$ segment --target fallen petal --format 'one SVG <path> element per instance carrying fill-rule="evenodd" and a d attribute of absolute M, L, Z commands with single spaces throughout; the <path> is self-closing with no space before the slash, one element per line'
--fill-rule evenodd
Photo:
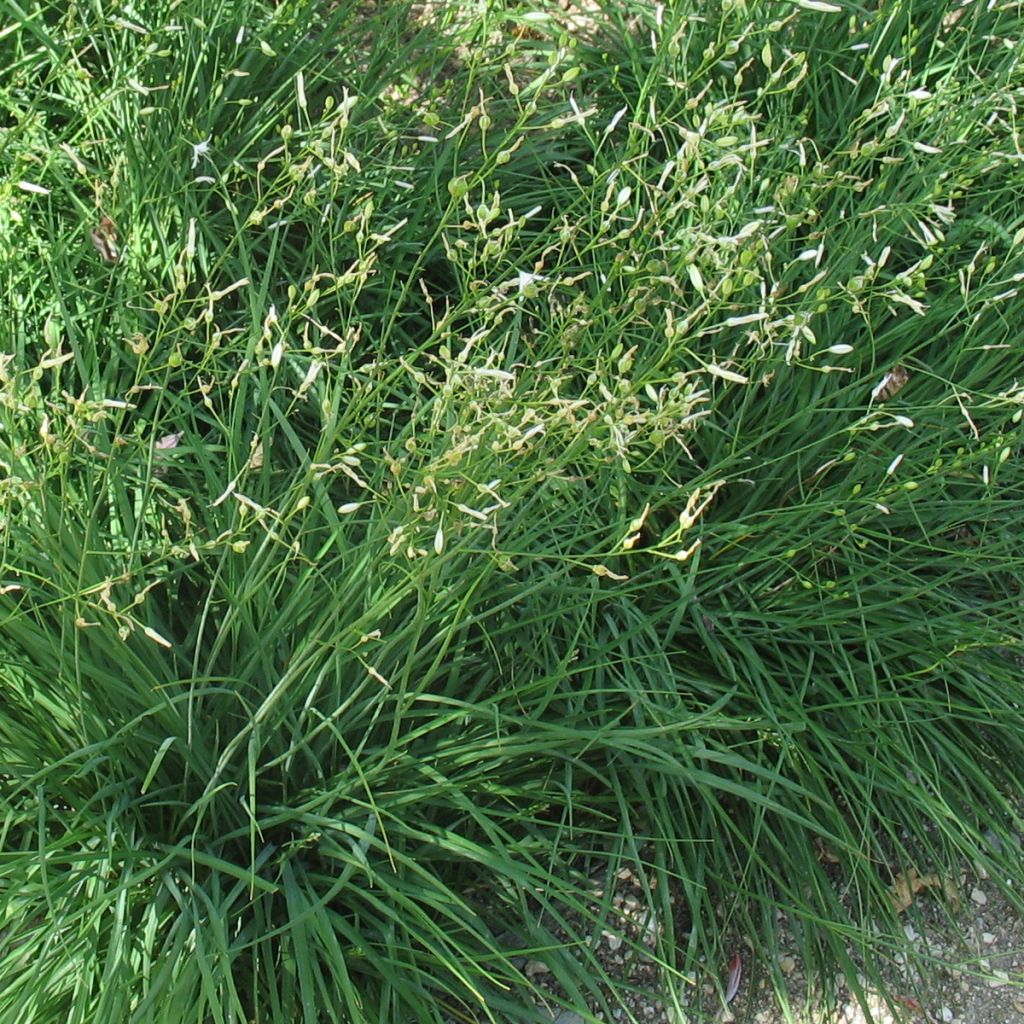
<path fill-rule="evenodd" d="M 174 433 L 165 435 L 156 441 L 155 446 L 156 450 L 164 450 L 176 448 L 184 436 L 184 431 Z"/>
<path fill-rule="evenodd" d="M 725 993 L 725 1001 L 727 1005 L 734 999 L 738 992 L 740 986 L 742 975 L 742 960 L 740 954 L 735 954 L 730 962 L 728 981 Z"/>

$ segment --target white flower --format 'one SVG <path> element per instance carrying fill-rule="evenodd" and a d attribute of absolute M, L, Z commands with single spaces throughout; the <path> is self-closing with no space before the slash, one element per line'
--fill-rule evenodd
<path fill-rule="evenodd" d="M 210 144 L 213 137 L 208 138 L 192 145 L 192 170 L 197 168 L 200 158 L 208 153 L 210 149 Z"/>
<path fill-rule="evenodd" d="M 535 287 L 536 282 L 545 280 L 544 276 L 523 271 L 518 271 L 518 293 L 528 298 L 535 297 L 539 290 Z"/>

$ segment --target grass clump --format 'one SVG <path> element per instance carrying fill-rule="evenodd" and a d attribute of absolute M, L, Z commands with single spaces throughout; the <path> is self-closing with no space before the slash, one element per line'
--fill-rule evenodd
<path fill-rule="evenodd" d="M 982 838 L 1011 835 L 1024 752 L 1017 656 L 1021 634 L 1019 295 L 1024 191 L 1015 124 L 1023 33 L 1010 5 L 846 10 L 835 4 L 617 5 L 589 10 L 238 3 L 153 3 L 115 17 L 94 8 L 5 7 L 0 237 L 8 308 L 0 366 L 2 760 L 0 1018 L 31 1022 L 546 1020 L 518 957 L 547 962 L 567 1008 L 613 1010 L 623 991 L 595 954 L 606 919 L 590 888 L 629 864 L 647 896 L 666 1001 L 681 1014 L 694 976 L 723 974 L 731 935 L 743 934 L 769 966 L 778 907 L 790 913 L 809 966 L 877 980 L 904 935 L 889 885 L 912 866 L 949 871 L 965 855 L 1016 881 L 1021 867 Z"/>

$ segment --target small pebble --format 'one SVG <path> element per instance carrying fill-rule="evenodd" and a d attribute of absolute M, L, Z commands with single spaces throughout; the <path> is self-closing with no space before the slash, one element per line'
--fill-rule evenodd
<path fill-rule="evenodd" d="M 979 905 L 985 905 L 988 901 L 987 895 L 980 889 L 976 887 L 972 889 L 971 896 L 972 901 Z"/>
<path fill-rule="evenodd" d="M 1002 843 L 999 837 L 990 829 L 988 829 L 982 834 L 991 849 L 997 854 L 1002 851 Z"/>

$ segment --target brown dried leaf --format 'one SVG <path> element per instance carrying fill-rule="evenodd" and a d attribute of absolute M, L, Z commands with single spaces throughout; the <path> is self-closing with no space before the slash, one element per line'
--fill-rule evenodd
<path fill-rule="evenodd" d="M 884 402 L 894 397 L 909 382 L 909 372 L 903 367 L 895 364 L 871 392 L 871 398 Z"/>
<path fill-rule="evenodd" d="M 824 842 L 820 837 L 815 837 L 814 842 L 819 863 L 832 864 L 839 864 L 840 860 Z"/>
<path fill-rule="evenodd" d="M 117 245 L 118 234 L 116 225 L 110 217 L 104 216 L 100 221 L 98 227 L 91 230 L 90 237 L 93 245 L 104 262 L 111 264 L 119 263 L 121 256 L 120 251 Z"/>
<path fill-rule="evenodd" d="M 909 871 L 901 873 L 894 878 L 888 894 L 891 905 L 897 913 L 902 913 L 912 905 L 915 896 L 924 889 L 939 888 L 955 910 L 959 900 L 958 889 L 952 880 L 943 878 L 937 874 L 920 875 L 913 867 Z"/>

